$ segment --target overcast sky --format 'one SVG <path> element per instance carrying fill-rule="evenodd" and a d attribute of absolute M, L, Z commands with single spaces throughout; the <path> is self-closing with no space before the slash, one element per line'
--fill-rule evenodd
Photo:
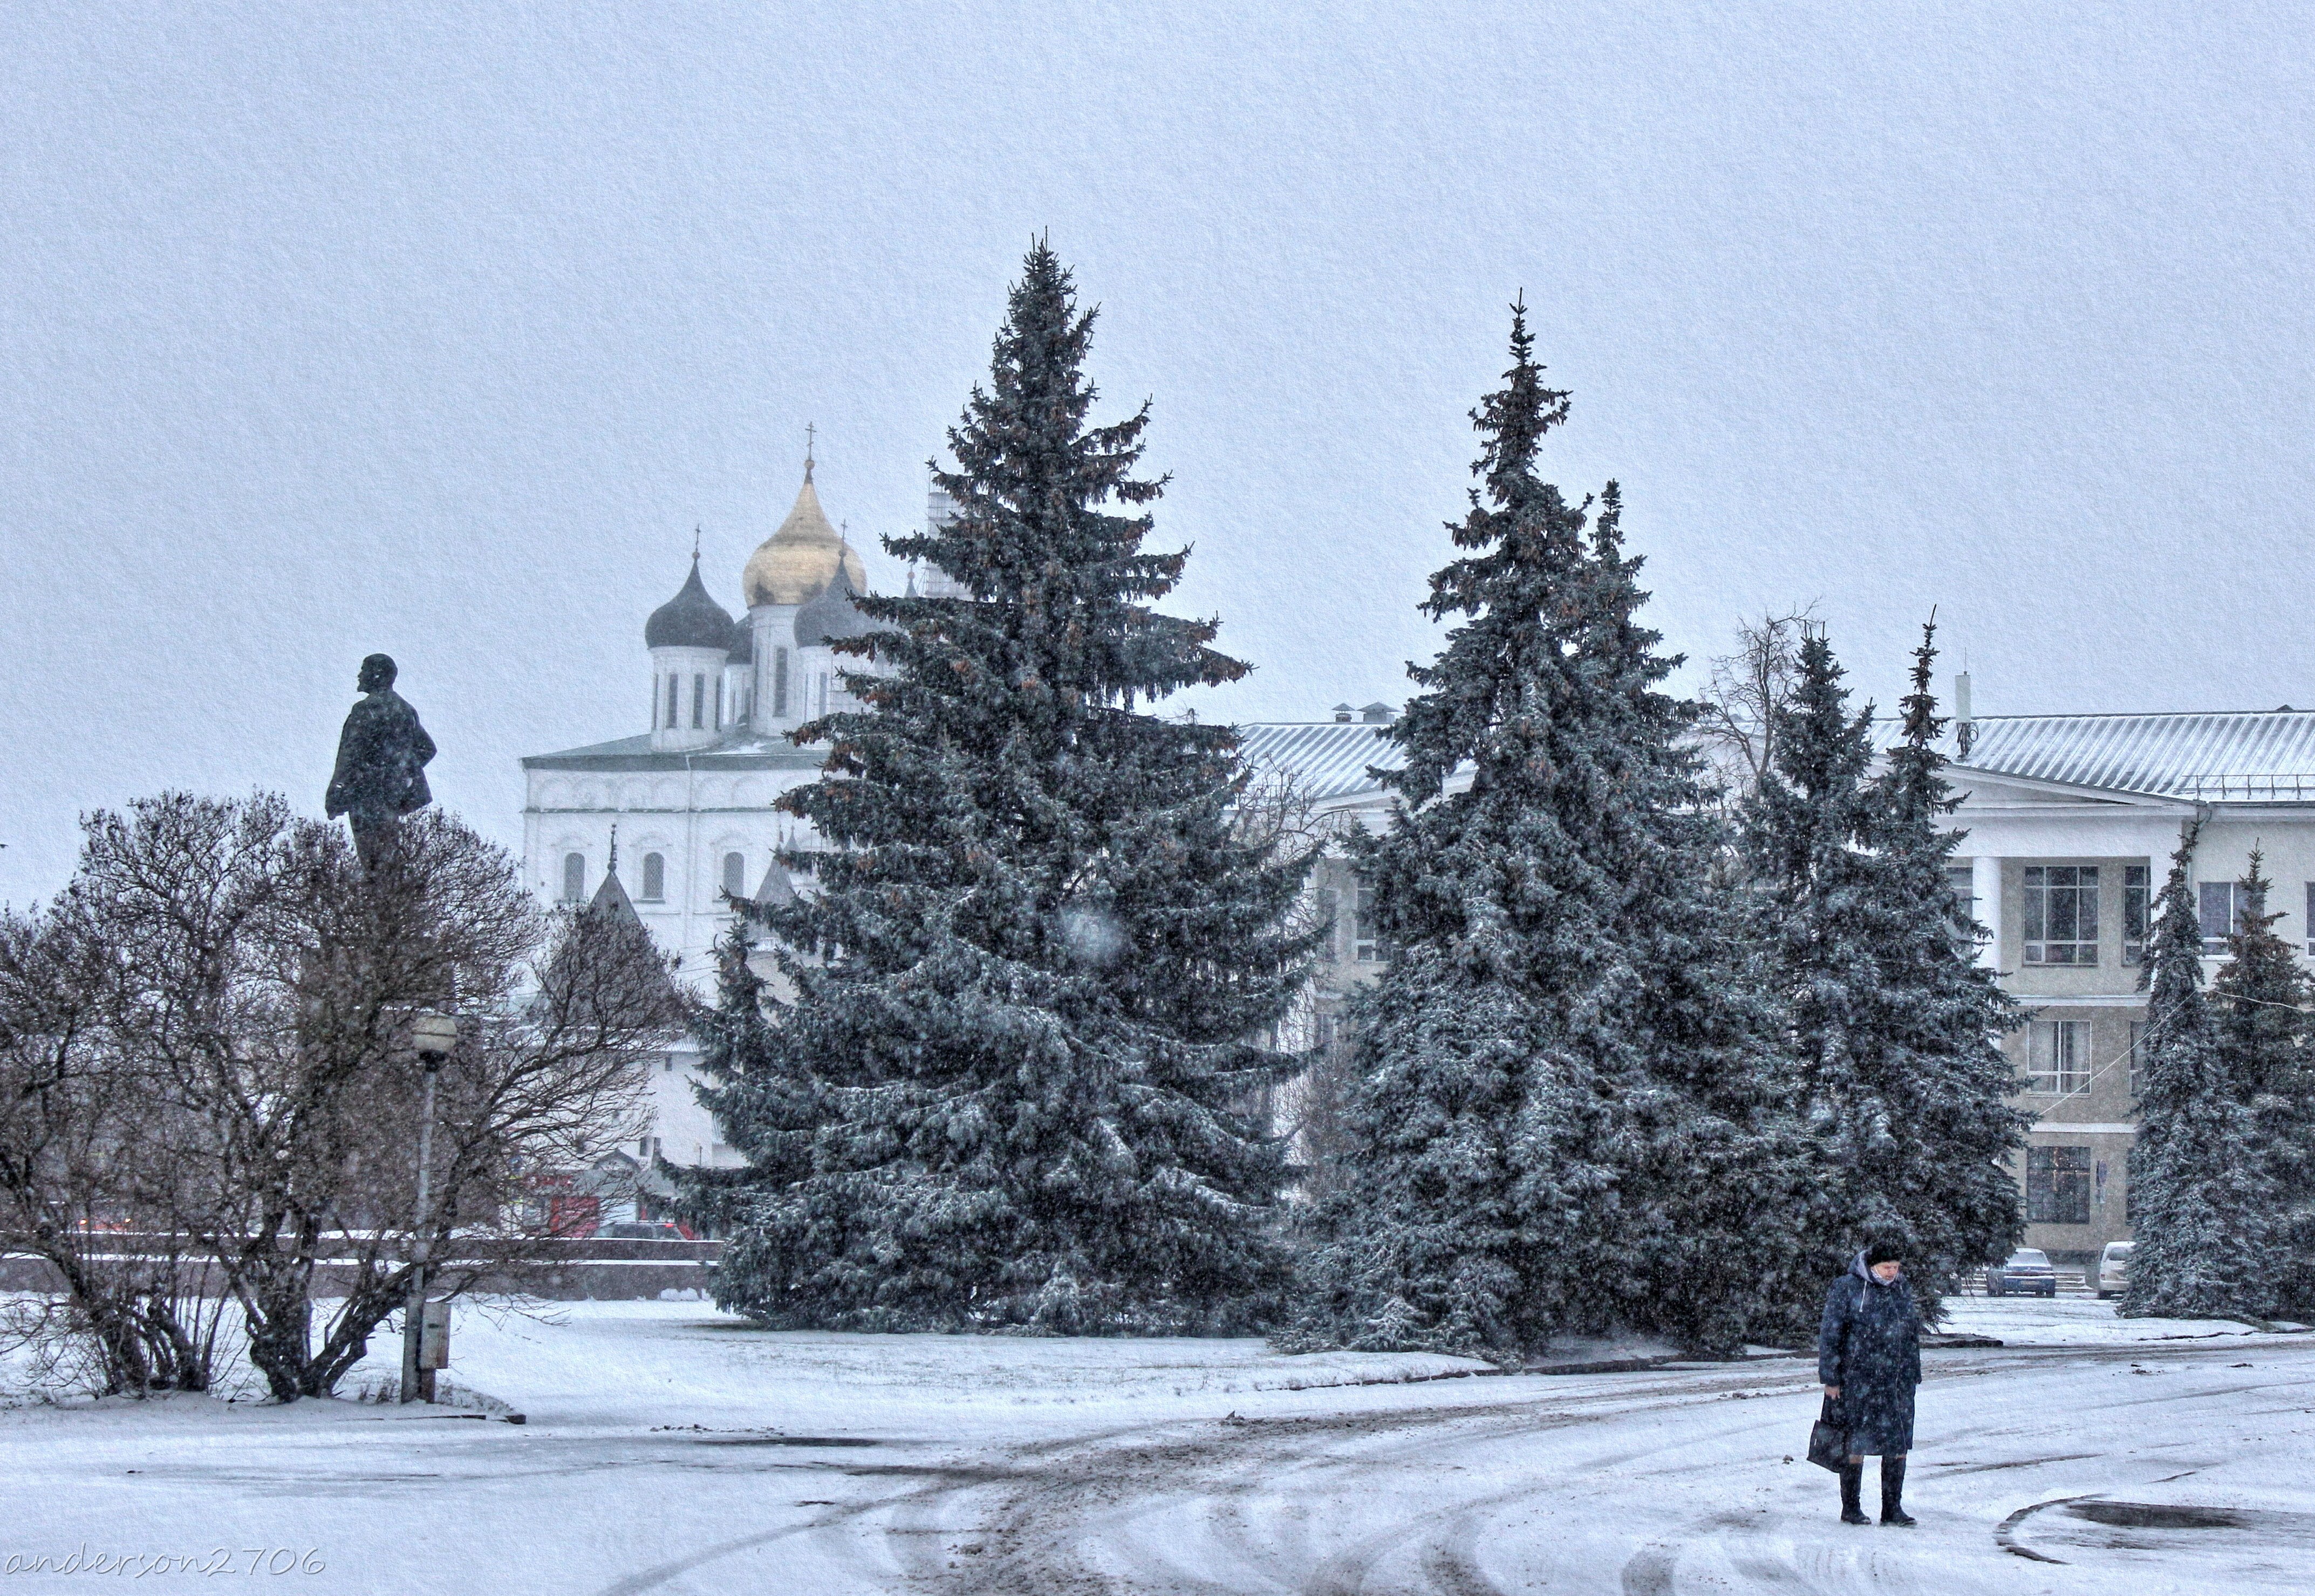
<path fill-rule="evenodd" d="M 644 616 L 679 586 L 696 525 L 719 600 L 794 498 L 807 421 L 819 426 L 821 494 L 883 584 L 900 574 L 875 541 L 922 519 L 926 466 L 975 377 L 1028 241 L 1045 230 L 1101 314 L 1094 364 L 1113 415 L 1149 396 L 1160 540 L 1196 545 L 1180 607 L 1214 614 L 1255 675 L 1202 707 L 1237 719 L 1316 718 L 1336 700 L 1403 699 L 1403 664 L 1435 645 L 1415 607 L 1469 479 L 1468 408 L 1504 366 L 1505 302 L 1524 289 L 1546 360 L 1576 403 L 1548 465 L 1571 490 L 1619 477 L 1663 631 L 1697 658 L 1725 650 L 1738 615 L 1816 598 L 1861 688 L 1891 699 L 1915 627 L 1934 604 L 1982 714 L 2315 705 L 2310 580 L 2311 27 L 2300 5 L 1528 4 L 1494 7 L 915 4 L 67 4 L 0 11 L 0 899 L 24 905 L 69 873 L 78 811 L 169 786 L 283 789 L 315 812 L 359 656 L 386 649 L 440 745 L 436 794 L 490 833 L 519 838 L 519 758 L 645 729 Z"/>

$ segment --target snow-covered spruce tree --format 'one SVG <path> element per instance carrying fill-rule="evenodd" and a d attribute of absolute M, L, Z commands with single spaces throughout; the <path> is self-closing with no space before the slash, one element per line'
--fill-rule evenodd
<path fill-rule="evenodd" d="M 1991 972 L 1978 966 L 1965 928 L 1968 918 L 1945 873 L 1959 837 L 1935 823 L 1954 806 L 1936 741 L 1943 728 L 1930 685 L 1935 650 L 1933 625 L 1916 651 L 1901 740 L 1885 774 L 1872 775 L 1871 706 L 1850 714 L 1841 669 L 1822 630 L 1804 637 L 1791 701 L 1772 710 L 1771 761 L 1743 810 L 1743 844 L 1775 989 L 1781 996 L 1817 1186 L 1810 1204 L 1806 1272 L 1791 1290 L 1792 1335 L 1813 1326 L 1826 1275 L 1840 1272 L 1856 1246 L 1884 1237 L 1900 1242 L 1928 1308 L 1971 1266 L 2013 1246 L 2021 1229 L 2017 1183 L 2007 1166 L 2031 1117 L 2007 1105 L 2017 1081 L 1998 1042 L 2020 1018 Z"/>
<path fill-rule="evenodd" d="M 2142 979 L 2149 991 L 2140 1128 L 2129 1169 L 2134 1246 L 2120 1312 L 2132 1317 L 2201 1317 L 2255 1315 L 2264 1307 L 2266 1262 L 2256 1254 L 2266 1187 L 2253 1146 L 2250 1114 L 2230 1077 L 2214 1020 L 2201 986 L 2201 931 L 2187 882 L 2197 828 L 2187 826 L 2153 911 Z"/>
<path fill-rule="evenodd" d="M 1284 1012 L 1312 938 L 1283 927 L 1306 867 L 1234 835 L 1229 808 L 1243 779 L 1230 729 L 1157 717 L 1146 706 L 1182 687 L 1235 680 L 1246 668 L 1210 648 L 1218 623 L 1166 617 L 1149 607 L 1177 584 L 1187 554 L 1145 551 L 1158 482 L 1135 477 L 1148 409 L 1107 427 L 1087 424 L 1095 394 L 1082 371 L 1095 316 L 1077 307 L 1070 274 L 1041 242 L 1012 291 L 987 389 L 976 388 L 949 441 L 957 469 L 934 474 L 957 509 L 953 525 L 885 543 L 894 555 L 937 565 L 967 596 L 859 599 L 880 630 L 851 646 L 895 668 L 844 678 L 868 707 L 800 728 L 796 740 L 830 741 L 826 778 L 782 800 L 839 850 L 819 857 L 820 891 L 784 907 L 755 906 L 795 994 L 715 1100 L 734 1143 L 765 1160 L 717 1280 L 720 1301 L 770 1322 L 896 1328 L 1024 1323 L 1056 1330 L 1190 1329 L 1237 1322 L 1284 1278 L 1274 1219 L 1287 1162 L 1259 1111 L 1263 1091 L 1299 1062 L 1253 1042 Z M 794 1177 L 788 1113 L 807 1094 L 816 1116 L 806 1173 Z"/>
<path fill-rule="evenodd" d="M 745 913 L 734 913 L 731 928 L 718 945 L 716 999 L 687 1001 L 690 1032 L 702 1045 L 700 1069 L 705 1079 L 696 1094 L 746 1164 L 738 1169 L 680 1166 L 661 1159 L 658 1172 L 677 1183 L 679 1211 L 726 1239 L 718 1272 L 733 1279 L 774 1283 L 793 1280 L 803 1272 L 797 1260 L 780 1252 L 798 1239 L 776 1225 L 756 1222 L 758 1199 L 785 1193 L 812 1172 L 812 1139 L 823 1117 L 812 1076 L 781 1068 L 776 1053 L 776 1027 L 785 1011 L 752 961 L 759 944 Z M 779 1323 L 810 1321 L 810 1304 L 781 1301 L 776 1294 L 765 1298 L 753 1311 Z"/>
<path fill-rule="evenodd" d="M 2228 1079 L 2249 1113 L 2251 1136 L 2259 1158 L 2265 1205 L 2258 1225 L 2260 1269 L 2268 1284 L 2266 1311 L 2287 1319 L 2315 1317 L 2315 1061 L 2311 1061 L 2308 1006 L 2315 996 L 2292 947 L 2275 929 L 2284 915 L 2267 909 L 2271 883 L 2264 874 L 2262 852 L 2255 847 L 2239 887 L 2248 900 L 2237 931 L 2228 941 L 2230 958 L 2213 982 L 2218 1043 Z"/>
<path fill-rule="evenodd" d="M 1637 560 L 1621 553 L 1617 488 L 1603 491 L 1596 519 L 1536 474 L 1541 439 L 1567 414 L 1568 395 L 1545 386 L 1521 306 L 1514 306 L 1507 384 L 1472 413 L 1484 442 L 1470 512 L 1449 530 L 1464 554 L 1435 574 L 1424 608 L 1435 619 L 1460 617 L 1436 663 L 1409 669 L 1421 692 L 1388 734 L 1405 752 L 1389 830 L 1359 847 L 1395 962 L 1352 1007 L 1360 1070 L 1348 1187 L 1321 1217 L 1297 1340 L 1478 1350 L 1510 1360 L 1560 1330 L 1627 1325 L 1719 1348 L 1742 1341 L 1792 1264 L 1794 1169 L 1780 1139 L 1773 1051 L 1734 923 L 1707 884 L 1720 836 L 1700 806 L 1697 762 L 1680 746 L 1691 710 L 1658 689 L 1673 665 L 1638 621 Z"/>

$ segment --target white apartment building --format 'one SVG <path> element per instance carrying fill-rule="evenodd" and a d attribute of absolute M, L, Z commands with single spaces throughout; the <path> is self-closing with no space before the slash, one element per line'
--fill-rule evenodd
<path fill-rule="evenodd" d="M 2130 1157 L 2138 1110 L 2138 1043 L 2147 1019 L 2146 995 L 2138 989 L 2150 895 L 2160 891 L 2185 825 L 2200 821 L 2191 873 L 2204 939 L 2205 976 L 2216 973 L 2241 904 L 2236 884 L 2254 847 L 2262 850 L 2280 930 L 2307 957 L 2315 951 L 2315 714 L 2284 707 L 2274 711 L 2203 714 L 1985 717 L 1956 723 L 1949 776 L 1962 800 L 1948 823 L 1965 835 L 1957 853 L 1986 942 L 1981 954 L 2030 1013 L 2029 1023 L 2008 1041 L 2036 1120 L 2018 1173 L 2027 1199 L 2027 1242 L 2062 1264 L 2086 1264 L 2107 1241 L 2130 1239 Z"/>
<path fill-rule="evenodd" d="M 2276 711 L 2179 714 L 1985 717 L 1956 723 L 1947 749 L 1958 806 L 1946 823 L 1965 835 L 1955 857 L 1956 881 L 1987 935 L 1980 953 L 2028 1012 L 2028 1023 L 2005 1041 L 2024 1087 L 2017 1101 L 2036 1117 L 2015 1173 L 2026 1197 L 2027 1245 L 2044 1249 L 2062 1266 L 2086 1266 L 2107 1241 L 2130 1239 L 2130 1151 L 2137 1131 L 2137 1049 L 2147 1014 L 2138 984 L 2150 895 L 2160 890 L 2186 823 L 2201 822 L 2191 874 L 2204 935 L 2205 975 L 2215 974 L 2240 905 L 2235 883 L 2258 847 L 2284 933 L 2306 957 L 2315 954 L 2315 713 Z M 1259 766 L 1290 773 L 1328 830 L 1381 822 L 1388 797 L 1364 772 L 1398 765 L 1397 750 L 1374 735 L 1388 706 L 1338 707 L 1333 723 L 1245 727 L 1247 755 Z M 1331 1037 L 1344 996 L 1385 966 L 1389 952 L 1370 923 L 1370 898 L 1339 848 L 1329 848 L 1310 878 L 1316 911 L 1336 927 L 1315 975 L 1312 1010 L 1318 1038 Z"/>

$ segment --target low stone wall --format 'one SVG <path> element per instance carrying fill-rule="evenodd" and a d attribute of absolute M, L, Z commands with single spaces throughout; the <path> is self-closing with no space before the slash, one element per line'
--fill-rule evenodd
<path fill-rule="evenodd" d="M 552 1300 L 625 1300 L 658 1299 L 669 1291 L 707 1291 L 710 1267 L 721 1255 L 721 1242 L 606 1239 L 564 1239 L 521 1244 L 518 1248 L 494 1243 L 487 1253 L 458 1255 L 456 1250 L 444 1265 L 462 1272 L 479 1263 L 486 1267 L 472 1290 L 496 1294 L 522 1294 Z M 62 1281 L 47 1260 L 23 1254 L 0 1255 L 0 1291 L 50 1292 L 61 1290 Z M 325 1297 L 341 1292 L 348 1271 L 324 1262 L 316 1272 L 315 1295 Z M 121 1237 L 118 1255 L 137 1256 L 136 1237 Z M 214 1267 L 206 1290 L 222 1290 Z"/>

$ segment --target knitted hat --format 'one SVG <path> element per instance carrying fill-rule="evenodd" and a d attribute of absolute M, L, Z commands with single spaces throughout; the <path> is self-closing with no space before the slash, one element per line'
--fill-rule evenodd
<path fill-rule="evenodd" d="M 1879 1241 L 1870 1246 L 1866 1251 L 1866 1264 L 1869 1267 L 1885 1263 L 1901 1262 L 1903 1251 L 1893 1243 L 1886 1241 Z"/>

